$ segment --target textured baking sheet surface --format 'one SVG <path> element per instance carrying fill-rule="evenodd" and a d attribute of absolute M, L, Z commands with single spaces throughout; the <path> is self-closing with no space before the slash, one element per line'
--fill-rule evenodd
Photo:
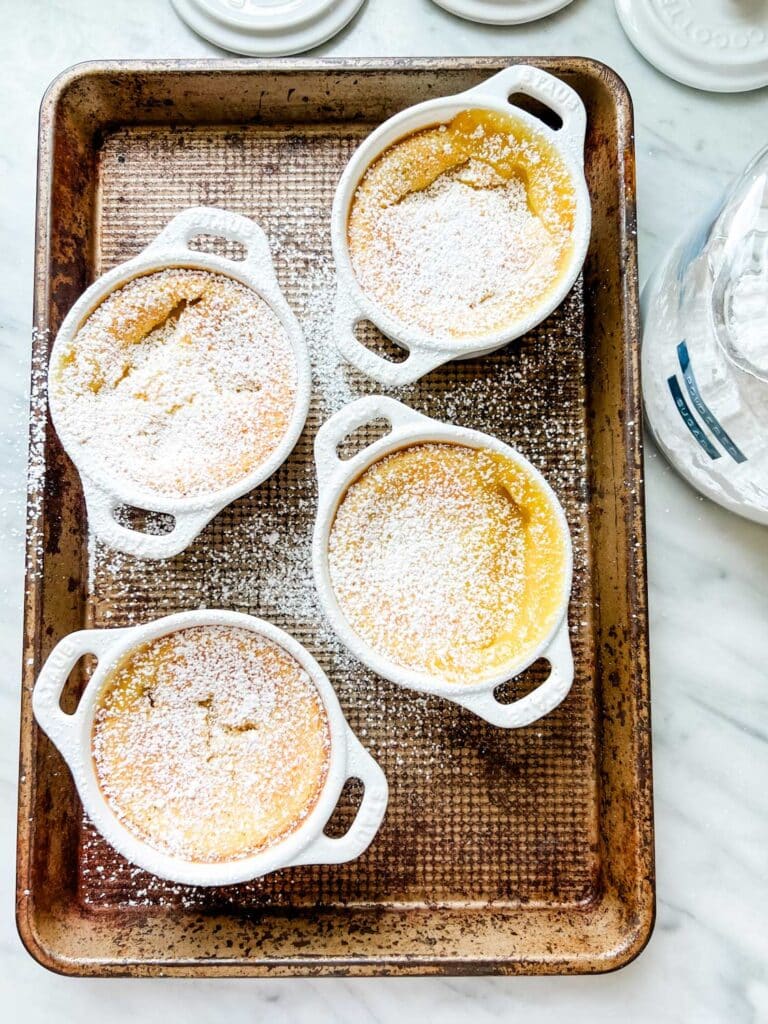
<path fill-rule="evenodd" d="M 308 559 L 315 495 L 310 446 L 320 421 L 373 386 L 340 363 L 329 329 L 334 287 L 327 222 L 337 176 L 358 141 L 385 118 L 415 102 L 468 89 L 509 62 L 498 58 L 98 62 L 67 70 L 53 83 L 41 105 L 24 656 L 22 691 L 16 913 L 21 940 L 40 964 L 69 975 L 255 976 L 593 972 L 619 968 L 643 950 L 654 919 L 653 834 L 642 474 L 632 111 L 626 87 L 609 68 L 584 58 L 529 58 L 577 89 L 588 110 L 585 168 L 593 209 L 592 237 L 582 279 L 564 305 L 531 335 L 482 360 L 450 365 L 394 395 L 433 416 L 489 431 L 514 444 L 545 471 L 567 509 L 575 545 L 575 580 L 569 620 L 576 659 L 576 683 L 563 705 L 539 723 L 513 733 L 496 730 L 453 705 L 392 687 L 363 670 L 330 635 L 316 605 Z M 366 854 L 350 865 L 288 869 L 260 882 L 216 891 L 180 888 L 154 879 L 120 860 L 88 825 L 62 757 L 35 724 L 30 695 L 46 656 L 72 630 L 146 621 L 164 613 L 207 604 L 264 614 L 300 637 L 326 667 L 350 722 L 387 771 L 393 796 L 383 828 Z M 145 564 L 104 550 L 89 539 L 80 482 L 47 417 L 46 372 L 51 340 L 73 302 L 99 273 L 138 252 L 177 211 L 198 203 L 224 206 L 257 218 L 267 231 L 283 287 L 307 334 L 314 370 L 313 413 L 295 453 L 274 478 L 220 514 L 187 552 L 169 562 Z M 328 829 L 337 835 L 351 819 L 360 785 L 351 783 Z M 87 670 L 87 658 L 74 671 L 61 705 L 72 711 Z M 540 665 L 505 689 L 519 695 L 541 677 Z M 239 247 L 201 236 L 191 247 L 212 247 L 236 257 Z M 163 521 L 134 511 L 126 516 L 157 530 Z"/>
<path fill-rule="evenodd" d="M 141 250 L 176 212 L 195 204 L 221 206 L 255 218 L 269 237 L 281 285 L 304 326 L 313 361 L 314 395 L 307 427 L 292 456 L 273 478 L 219 514 L 190 549 L 166 563 L 146 563 L 91 546 L 88 618 L 95 626 L 119 626 L 201 606 L 232 608 L 268 618 L 301 639 L 329 673 L 351 725 L 384 768 L 392 791 L 383 828 L 365 855 L 352 864 L 291 869 L 250 884 L 214 891 L 168 885 L 130 866 L 84 821 L 81 826 L 78 886 L 82 902 L 96 909 L 183 904 L 200 908 L 339 905 L 575 905 L 593 898 L 598 871 L 592 579 L 588 546 L 583 310 L 580 281 L 562 308 L 527 338 L 483 359 L 450 364 L 417 383 L 388 392 L 429 415 L 492 433 L 522 450 L 549 478 L 567 512 L 575 550 L 575 580 L 569 618 L 577 673 L 573 689 L 562 706 L 536 725 L 519 731 L 498 730 L 450 703 L 398 689 L 359 665 L 333 638 L 317 606 L 311 575 L 310 544 L 316 494 L 311 445 L 319 424 L 346 401 L 374 390 L 373 384 L 341 363 L 334 351 L 329 323 L 334 288 L 328 222 L 334 188 L 347 158 L 371 126 L 337 124 L 295 127 L 140 127 L 119 129 L 105 139 L 99 153 L 96 276 Z M 507 689 L 517 697 L 542 676 L 538 665 Z M 221 240 L 201 239 L 201 244 L 232 256 L 236 251 Z M 338 813 L 349 820 L 354 790 Z"/>

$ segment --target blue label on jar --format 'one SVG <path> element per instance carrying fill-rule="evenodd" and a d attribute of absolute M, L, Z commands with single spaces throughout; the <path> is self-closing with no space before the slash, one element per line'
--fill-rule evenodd
<path fill-rule="evenodd" d="M 667 382 L 675 404 L 684 422 L 693 436 L 710 458 L 714 460 L 720 458 L 721 454 L 717 450 L 704 432 L 687 404 L 678 380 L 676 376 L 670 376 Z"/>
<path fill-rule="evenodd" d="M 677 347 L 678 359 L 687 390 L 694 407 L 706 425 L 728 454 L 738 463 L 744 463 L 748 458 L 739 448 L 714 415 L 702 397 L 694 375 L 686 342 L 684 339 Z"/>

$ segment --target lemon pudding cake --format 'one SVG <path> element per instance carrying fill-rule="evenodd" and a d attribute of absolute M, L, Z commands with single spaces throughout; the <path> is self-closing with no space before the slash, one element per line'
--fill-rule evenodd
<path fill-rule="evenodd" d="M 447 123 L 419 131 L 393 144 L 369 167 L 352 196 L 346 237 L 353 269 L 361 288 L 394 318 L 432 336 L 446 336 L 457 339 L 479 337 L 500 331 L 538 309 L 560 282 L 572 254 L 577 192 L 566 163 L 550 141 L 516 117 L 485 110 L 466 110 Z"/>
<path fill-rule="evenodd" d="M 206 864 L 241 859 L 276 844 L 296 830 L 316 805 L 327 777 L 330 749 L 330 729 L 326 711 L 314 683 L 292 655 L 274 642 L 252 631 L 228 626 L 199 626 L 182 629 L 134 648 L 112 672 L 101 697 L 93 724 L 92 749 L 98 783 L 112 811 L 125 827 L 156 850 Z"/>
<path fill-rule="evenodd" d="M 330 532 L 328 553 L 331 582 L 341 610 L 355 632 L 379 655 L 401 667 L 457 684 L 487 681 L 543 642 L 557 623 L 567 582 L 567 546 L 556 508 L 539 480 L 506 454 L 459 444 L 423 442 L 403 448 L 376 461 L 349 486 L 339 505 Z"/>
<path fill-rule="evenodd" d="M 156 494 L 180 498 L 210 493 L 237 482 L 264 463 L 280 444 L 289 426 L 296 402 L 298 368 L 288 334 L 273 310 L 255 291 L 224 275 L 194 269 L 174 268 L 146 274 L 115 290 L 87 317 L 53 369 L 50 384 L 56 395 L 58 410 L 71 435 L 110 472 Z"/>

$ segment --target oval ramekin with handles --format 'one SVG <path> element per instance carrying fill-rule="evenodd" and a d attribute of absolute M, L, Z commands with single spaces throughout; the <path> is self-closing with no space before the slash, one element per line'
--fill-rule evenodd
<path fill-rule="evenodd" d="M 359 660 L 381 676 L 401 686 L 447 699 L 464 707 L 495 726 L 506 728 L 526 726 L 547 714 L 562 702 L 573 684 L 573 665 L 567 615 L 571 587 L 573 559 L 568 524 L 558 499 L 541 473 L 519 452 L 490 435 L 433 420 L 386 396 L 369 396 L 353 402 L 331 417 L 320 429 L 315 439 L 315 458 L 319 492 L 317 517 L 313 537 L 313 568 L 316 586 L 325 614 L 338 636 Z M 450 682 L 399 665 L 378 653 L 351 627 L 337 600 L 331 579 L 328 555 L 329 538 L 336 512 L 349 486 L 368 468 L 388 454 L 411 445 L 430 442 L 451 443 L 497 452 L 513 460 L 538 482 L 549 499 L 559 521 L 566 550 L 566 563 L 560 607 L 548 635 L 534 648 L 524 652 L 493 676 L 471 684 Z M 517 676 L 542 656 L 550 662 L 550 676 L 533 691 L 513 703 L 505 704 L 496 699 L 494 689 Z M 340 443 L 358 428 L 382 418 L 389 423 L 391 431 L 349 459 L 341 460 L 336 452 Z"/>
<path fill-rule="evenodd" d="M 300 643 L 273 624 L 246 614 L 226 611 L 200 610 L 171 615 L 147 624 L 120 629 L 98 629 L 78 631 L 62 639 L 49 655 L 33 690 L 32 703 L 36 720 L 67 762 L 85 811 L 95 826 L 119 853 L 136 865 L 160 877 L 178 883 L 203 886 L 228 885 L 254 879 L 282 868 L 306 864 L 338 864 L 354 859 L 364 852 L 381 826 L 388 800 L 388 785 L 382 769 L 361 744 L 345 720 L 334 690 L 320 666 Z M 92 727 L 100 696 L 111 670 L 131 651 L 146 642 L 186 628 L 203 626 L 230 626 L 252 631 L 278 644 L 296 659 L 312 680 L 322 700 L 328 719 L 331 741 L 328 775 L 315 807 L 296 830 L 276 844 L 248 857 L 219 863 L 202 863 L 168 855 L 141 840 L 118 820 L 100 790 L 92 754 Z M 365 787 L 361 804 L 347 833 L 338 839 L 326 836 L 323 831 L 334 810 L 346 779 L 359 778 Z M 99 662 L 73 714 L 66 714 L 60 707 L 61 694 L 71 669 L 85 653 L 96 655 Z"/>
<path fill-rule="evenodd" d="M 81 477 L 90 528 L 95 536 L 116 550 L 145 559 L 166 559 L 183 551 L 224 507 L 270 477 L 289 455 L 304 428 L 309 406 L 311 380 L 308 354 L 300 326 L 279 287 L 264 230 L 247 217 L 217 208 L 188 208 L 177 215 L 141 253 L 98 278 L 83 294 L 68 313 L 56 337 L 49 364 L 49 373 L 54 372 L 63 349 L 69 345 L 86 319 L 108 295 L 135 278 L 170 268 L 189 268 L 224 275 L 252 289 L 269 305 L 286 331 L 296 363 L 296 401 L 286 434 L 270 457 L 241 480 L 213 492 L 187 497 L 163 496 L 114 474 L 69 432 L 59 409 L 55 389 L 49 385 L 49 400 L 52 419 L 63 447 L 77 468 Z M 156 535 L 135 531 L 115 520 L 115 511 L 122 505 L 173 515 L 175 522 L 172 531 Z M 246 251 L 241 261 L 190 249 L 189 242 L 202 233 L 240 243 Z"/>
<path fill-rule="evenodd" d="M 587 252 L 591 229 L 591 204 L 584 174 L 585 107 L 578 94 L 561 80 L 531 65 L 515 65 L 503 70 L 481 84 L 462 93 L 420 103 L 393 116 L 372 133 L 354 153 L 339 181 L 333 204 L 331 228 L 332 243 L 337 275 L 337 296 L 333 323 L 338 347 L 348 361 L 377 382 L 387 386 L 399 386 L 416 380 L 449 360 L 485 355 L 521 336 L 541 322 L 564 300 L 580 273 Z M 480 337 L 460 338 L 433 336 L 392 316 L 360 287 L 349 254 L 347 227 L 350 207 L 358 185 L 370 165 L 391 146 L 414 132 L 446 122 L 468 109 L 484 109 L 503 114 L 511 114 L 554 146 L 569 170 L 576 194 L 576 210 L 571 257 L 556 288 L 531 313 L 500 330 Z M 393 362 L 376 354 L 355 337 L 355 325 L 367 319 L 410 354 L 402 362 Z M 517 92 L 541 101 L 561 118 L 563 124 L 557 131 L 509 101 Z"/>

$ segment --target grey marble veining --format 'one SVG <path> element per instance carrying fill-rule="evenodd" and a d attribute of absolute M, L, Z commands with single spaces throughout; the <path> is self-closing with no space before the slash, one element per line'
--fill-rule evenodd
<path fill-rule="evenodd" d="M 26 0 L 0 0 L 0 182 L 0 443 L 0 596 L 0 680 L 0 1000 L 9 1020 L 162 1024 L 182 1016 L 193 1024 L 210 1021 L 333 1022 L 541 1022 L 655 1024 L 758 1024 L 768 1017 L 768 529 L 738 519 L 697 497 L 648 445 L 646 454 L 659 908 L 656 932 L 645 954 L 625 970 L 605 977 L 565 979 L 435 979 L 232 982 L 124 981 L 71 981 L 45 973 L 23 952 L 12 923 L 28 361 L 31 305 L 37 107 L 44 88 L 57 72 L 76 61 L 97 58 L 209 56 L 217 52 L 179 23 L 167 0 Z M 768 93 L 714 97 L 671 83 L 643 61 L 622 34 L 610 0 L 579 0 L 542 23 L 508 29 L 473 26 L 445 13 L 428 0 L 370 0 L 344 33 L 317 52 L 338 55 L 581 54 L 599 58 L 619 70 L 634 96 L 637 124 L 641 271 L 645 276 L 679 230 L 712 201 L 764 140 L 768 127 Z"/>

